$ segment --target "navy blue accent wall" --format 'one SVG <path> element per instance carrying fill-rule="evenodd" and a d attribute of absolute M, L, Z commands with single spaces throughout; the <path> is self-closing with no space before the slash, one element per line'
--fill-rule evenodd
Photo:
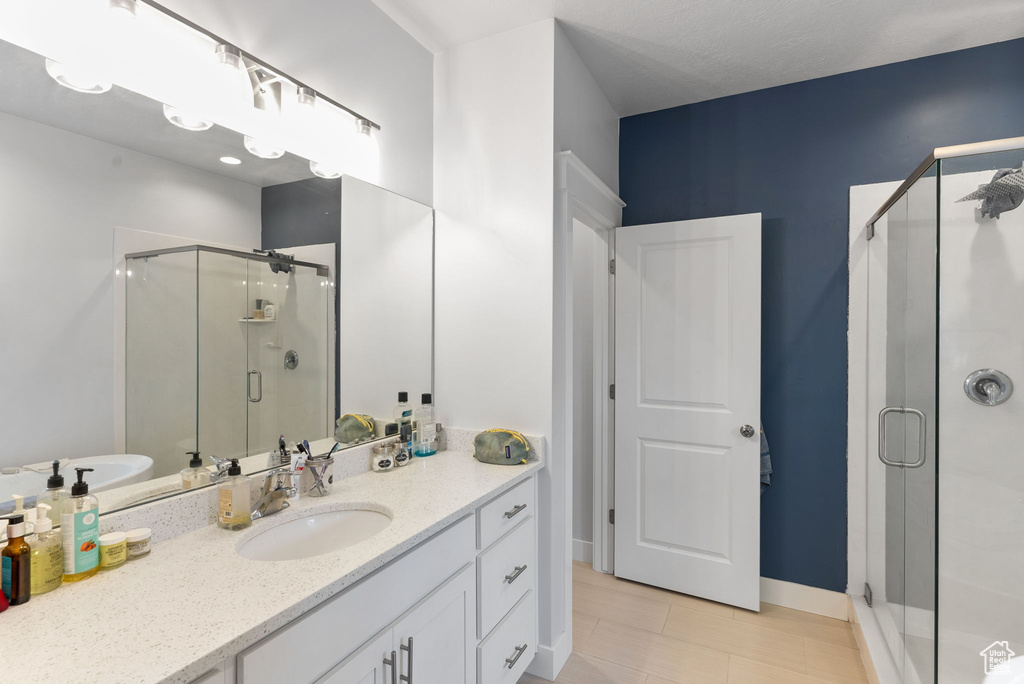
<path fill-rule="evenodd" d="M 762 415 L 773 458 L 772 486 L 762 496 L 762 576 L 839 591 L 846 591 L 847 495 L 846 491 L 848 266 L 848 195 L 850 186 L 904 179 L 934 147 L 1024 135 L 1024 38 L 621 119 L 620 132 L 620 194 L 626 204 L 623 223 L 630 225 L 756 212 L 763 213 Z"/>

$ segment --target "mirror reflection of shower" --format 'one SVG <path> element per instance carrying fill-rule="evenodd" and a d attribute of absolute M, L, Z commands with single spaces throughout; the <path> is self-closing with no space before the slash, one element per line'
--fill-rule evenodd
<path fill-rule="evenodd" d="M 334 353 L 333 328 L 328 324 L 334 308 L 329 267 L 274 252 L 245 252 L 194 246 L 127 255 L 125 268 L 133 273 L 126 280 L 126 450 L 147 455 L 154 459 L 154 477 L 171 476 L 185 467 L 186 452 L 199 451 L 206 466 L 212 457 L 241 458 L 271 451 L 282 433 L 314 439 L 331 435 L 334 409 L 334 388 L 328 360 Z"/>

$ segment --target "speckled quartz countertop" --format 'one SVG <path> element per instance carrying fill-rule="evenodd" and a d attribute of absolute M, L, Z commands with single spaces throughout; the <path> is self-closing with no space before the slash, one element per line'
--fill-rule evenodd
<path fill-rule="evenodd" d="M 209 526 L 154 545 L 149 556 L 76 584 L 69 584 L 0 614 L 1 654 L 5 681 L 132 683 L 190 682 L 409 550 L 540 469 L 538 461 L 517 468 L 476 463 L 469 451 L 459 450 L 416 459 L 406 467 L 384 473 L 370 472 L 337 481 L 329 498 L 301 498 L 284 511 L 254 522 L 247 530 L 232 532 Z M 389 527 L 370 539 L 342 550 L 303 560 L 264 562 L 244 559 L 234 551 L 238 545 L 266 529 L 317 511 L 364 507 L 389 514 L 393 520 Z"/>

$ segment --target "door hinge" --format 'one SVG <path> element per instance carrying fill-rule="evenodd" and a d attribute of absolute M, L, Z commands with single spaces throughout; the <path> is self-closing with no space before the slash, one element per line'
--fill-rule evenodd
<path fill-rule="evenodd" d="M 615 524 L 615 510 L 610 508 L 609 513 L 609 523 L 613 525 Z"/>
<path fill-rule="evenodd" d="M 615 384 L 611 384 L 609 387 L 609 397 L 611 400 L 615 400 Z"/>
<path fill-rule="evenodd" d="M 612 258 L 609 262 L 609 272 L 611 275 L 615 275 L 616 271 L 616 260 Z"/>

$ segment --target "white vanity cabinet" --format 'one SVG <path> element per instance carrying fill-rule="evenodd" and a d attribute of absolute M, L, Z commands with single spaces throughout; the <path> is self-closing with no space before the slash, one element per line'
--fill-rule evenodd
<path fill-rule="evenodd" d="M 530 477 L 346 590 L 328 600 L 239 654 L 216 682 L 243 684 L 514 684 L 532 660 L 537 649 L 535 479 Z"/>

